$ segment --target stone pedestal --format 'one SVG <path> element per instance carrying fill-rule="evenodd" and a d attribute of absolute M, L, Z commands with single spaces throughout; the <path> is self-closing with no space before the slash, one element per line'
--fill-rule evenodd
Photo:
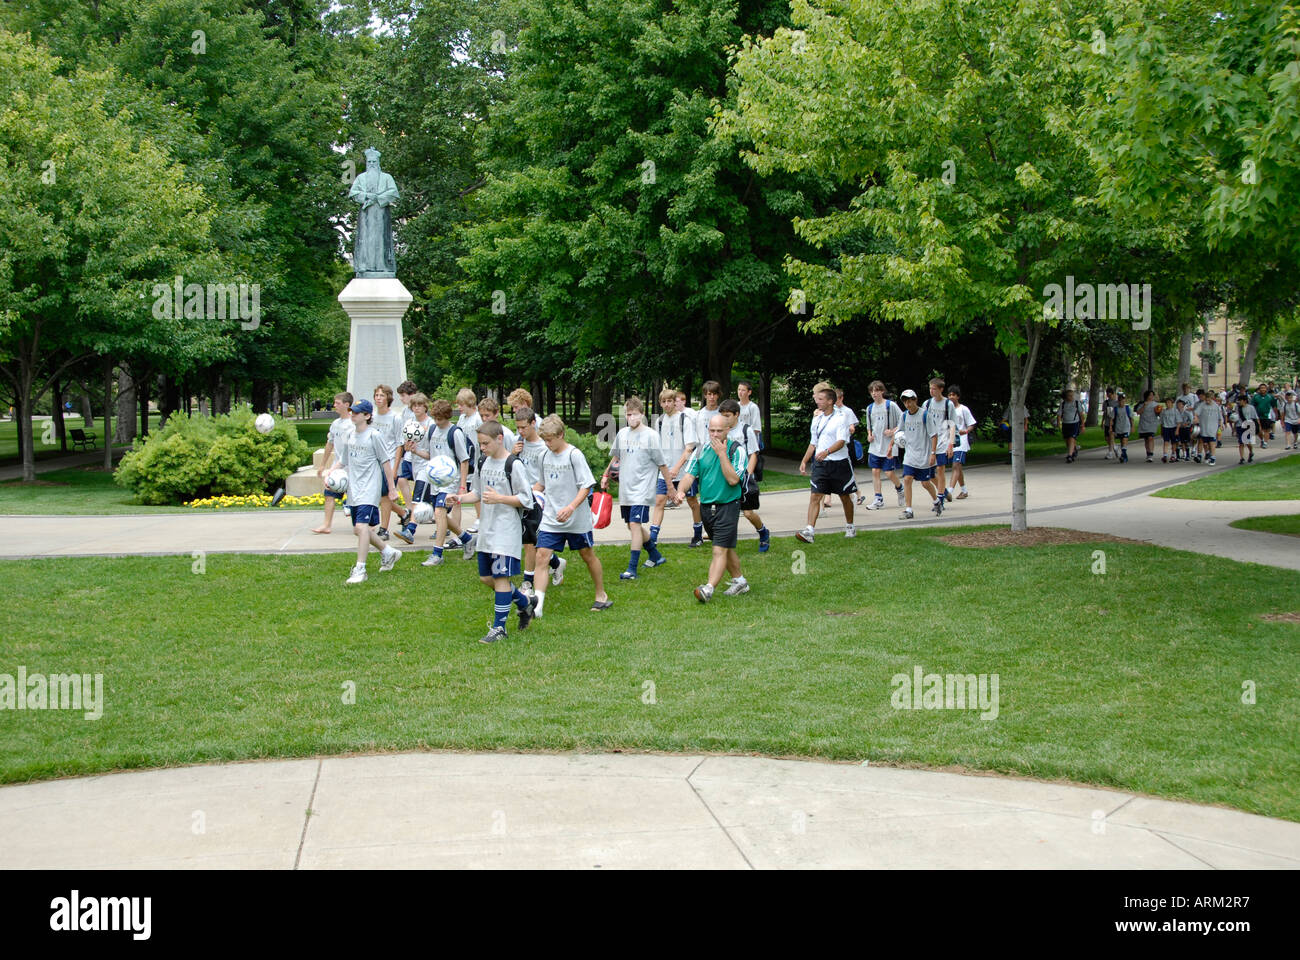
<path fill-rule="evenodd" d="M 414 298 L 397 278 L 353 278 L 337 299 L 351 319 L 351 330 L 346 389 L 357 399 L 372 399 L 375 387 L 382 383 L 394 388 L 407 378 L 402 322 L 402 318 Z"/>

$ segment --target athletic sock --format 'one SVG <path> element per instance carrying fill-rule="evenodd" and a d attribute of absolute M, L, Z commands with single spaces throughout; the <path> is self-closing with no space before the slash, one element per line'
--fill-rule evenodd
<path fill-rule="evenodd" d="M 628 571 L 634 574 L 636 573 L 640 562 L 641 550 L 631 550 Z"/>
<path fill-rule="evenodd" d="M 493 627 L 505 627 L 511 604 L 512 596 L 512 592 L 502 591 L 494 591 L 495 602 L 494 605 L 494 614 Z"/>
<path fill-rule="evenodd" d="M 967 488 L 963 483 L 960 488 L 961 492 L 965 493 L 968 492 Z"/>
<path fill-rule="evenodd" d="M 463 532 L 460 536 L 460 543 L 464 544 L 469 542 L 472 537 L 472 535 L 467 532 Z"/>
<path fill-rule="evenodd" d="M 758 532 L 760 538 L 770 536 L 770 530 L 764 525 Z"/>
<path fill-rule="evenodd" d="M 520 610 L 527 610 L 529 605 L 529 597 L 516 587 L 511 595 L 511 598 Z"/>
<path fill-rule="evenodd" d="M 537 591 L 535 597 L 536 600 L 535 615 L 541 615 L 543 609 L 546 592 L 544 591 Z"/>
<path fill-rule="evenodd" d="M 702 539 L 703 526 L 702 523 L 693 523 L 693 535 L 694 539 Z"/>
<path fill-rule="evenodd" d="M 561 564 L 561 560 L 558 554 L 552 553 L 549 563 L 549 567 L 552 569 L 558 569 Z"/>
<path fill-rule="evenodd" d="M 652 541 L 645 546 L 650 560 L 657 563 L 663 558 L 654 541 Z"/>
<path fill-rule="evenodd" d="M 530 585 L 534 584 L 535 572 L 533 571 L 525 571 L 524 576 L 524 582 Z"/>
<path fill-rule="evenodd" d="M 657 525 L 650 525 L 650 544 L 657 544 L 657 539 L 661 529 L 661 526 Z"/>
<path fill-rule="evenodd" d="M 436 546 L 432 548 L 432 552 L 435 556 L 442 557 L 444 548 L 441 546 Z"/>
<path fill-rule="evenodd" d="M 896 493 L 898 491 L 902 491 L 903 489 L 903 484 L 899 484 L 895 486 Z"/>

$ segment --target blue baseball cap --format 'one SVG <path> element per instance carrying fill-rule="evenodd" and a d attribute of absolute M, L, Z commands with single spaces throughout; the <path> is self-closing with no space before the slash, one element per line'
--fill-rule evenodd
<path fill-rule="evenodd" d="M 351 408 L 351 412 L 356 413 L 373 414 L 374 408 L 370 400 L 363 399 L 354 403 Z"/>

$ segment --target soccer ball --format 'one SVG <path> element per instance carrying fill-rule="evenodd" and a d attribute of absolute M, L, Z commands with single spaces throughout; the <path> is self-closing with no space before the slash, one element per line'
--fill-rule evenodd
<path fill-rule="evenodd" d="M 902 429 L 900 429 L 893 435 L 893 440 L 894 444 L 900 451 L 904 449 L 906 445 L 905 439 L 905 435 Z"/>
<path fill-rule="evenodd" d="M 325 487 L 330 491 L 337 494 L 341 494 L 346 493 L 348 482 L 348 475 L 345 469 L 340 468 L 332 471 L 325 477 Z"/>
<path fill-rule="evenodd" d="M 431 503 L 425 502 L 417 502 L 412 508 L 412 518 L 415 523 L 420 524 L 424 524 L 432 522 L 434 515 L 434 509 Z"/>
<path fill-rule="evenodd" d="M 412 419 L 405 421 L 403 427 L 403 437 L 404 441 L 414 441 L 418 443 L 424 439 L 426 430 L 417 420 Z"/>
<path fill-rule="evenodd" d="M 451 457 L 444 455 L 439 455 L 431 459 L 426 470 L 426 476 L 429 483 L 436 488 L 442 488 L 451 486 L 457 483 L 459 476 L 459 469 Z"/>
<path fill-rule="evenodd" d="M 257 416 L 254 422 L 256 430 L 262 434 L 269 434 L 274 428 L 275 424 L 274 417 L 268 413 L 262 413 Z"/>

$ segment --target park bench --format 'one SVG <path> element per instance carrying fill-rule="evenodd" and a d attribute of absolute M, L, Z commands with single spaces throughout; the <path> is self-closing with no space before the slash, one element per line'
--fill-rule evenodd
<path fill-rule="evenodd" d="M 93 433 L 88 433 L 82 429 L 72 428 L 70 434 L 75 448 L 87 449 L 96 446 L 97 434 Z"/>

